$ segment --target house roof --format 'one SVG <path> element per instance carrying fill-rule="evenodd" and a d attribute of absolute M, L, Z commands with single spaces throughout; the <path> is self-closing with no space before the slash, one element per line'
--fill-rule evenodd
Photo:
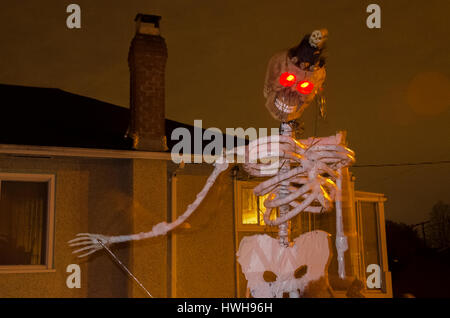
<path fill-rule="evenodd" d="M 90 148 L 103 149 L 132 150 L 132 139 L 126 136 L 130 117 L 130 109 L 91 98 L 67 92 L 60 89 L 0 84 L 0 94 L 2 102 L 0 108 L 0 144 Z M 194 126 L 189 125 L 166 119 L 165 127 L 169 152 L 178 141 L 171 141 L 170 137 L 173 130 L 178 127 L 183 127 L 189 130 L 193 139 Z"/>

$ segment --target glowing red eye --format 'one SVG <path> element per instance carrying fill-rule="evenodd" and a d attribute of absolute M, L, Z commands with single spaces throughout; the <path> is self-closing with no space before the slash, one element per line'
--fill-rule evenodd
<path fill-rule="evenodd" d="M 296 81 L 296 77 L 295 75 L 291 73 L 285 72 L 280 77 L 280 84 L 285 87 L 288 87 L 293 85 Z"/>
<path fill-rule="evenodd" d="M 297 86 L 297 90 L 302 94 L 304 94 L 306 95 L 311 93 L 314 87 L 313 83 L 303 80 L 305 81 L 300 81 Z"/>

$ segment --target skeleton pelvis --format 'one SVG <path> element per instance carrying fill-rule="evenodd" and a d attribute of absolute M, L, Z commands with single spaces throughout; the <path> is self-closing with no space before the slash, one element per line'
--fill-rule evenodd
<path fill-rule="evenodd" d="M 248 287 L 253 297 L 264 298 L 283 297 L 283 293 L 296 294 L 302 296 L 303 292 L 310 282 L 317 281 L 322 277 L 327 278 L 327 269 L 330 256 L 329 233 L 317 230 L 303 234 L 294 240 L 293 245 L 287 248 L 280 246 L 278 240 L 266 235 L 256 235 L 243 238 L 237 253 L 238 261 L 248 282 Z"/>

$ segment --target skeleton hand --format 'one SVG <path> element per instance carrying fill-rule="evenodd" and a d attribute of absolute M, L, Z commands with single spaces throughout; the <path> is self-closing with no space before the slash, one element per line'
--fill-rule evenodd
<path fill-rule="evenodd" d="M 106 246 L 112 244 L 111 237 L 98 234 L 83 233 L 79 233 L 75 236 L 79 236 L 78 237 L 69 241 L 69 246 L 73 247 L 78 246 L 85 246 L 72 252 L 74 254 L 86 251 L 88 252 L 78 256 L 80 258 L 91 254 L 97 251 L 102 249 L 104 247 L 100 244 L 100 240 Z"/>

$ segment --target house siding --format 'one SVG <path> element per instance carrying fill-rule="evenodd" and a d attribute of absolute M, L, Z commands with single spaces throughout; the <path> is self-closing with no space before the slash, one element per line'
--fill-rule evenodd
<path fill-rule="evenodd" d="M 80 232 L 89 232 L 106 234 L 129 233 L 131 226 L 131 219 L 127 209 L 127 201 L 131 194 L 127 183 L 130 178 L 130 160 L 47 159 L 43 158 L 19 158 L 0 158 L 0 171 L 11 173 L 37 173 L 54 174 L 56 178 L 55 191 L 55 227 L 54 250 L 54 271 L 41 273 L 0 273 L 0 297 L 85 297 L 89 296 L 106 297 L 122 297 L 127 295 L 128 281 L 119 267 L 112 265 L 108 255 L 101 253 L 87 259 L 81 259 L 72 254 L 72 249 L 68 246 L 67 242 Z M 79 264 L 81 271 L 81 288 L 69 289 L 66 285 L 67 274 L 66 267 L 70 264 Z M 129 257 L 127 249 L 118 249 L 117 254 L 127 265 Z"/>
<path fill-rule="evenodd" d="M 132 230 L 125 234 L 145 232 L 150 231 L 155 224 L 167 220 L 167 162 L 162 160 L 144 160 L 138 159 L 133 161 L 133 202 L 132 217 L 133 223 Z M 131 255 L 132 266 L 131 271 L 154 297 L 167 297 L 167 273 L 168 269 L 167 256 L 167 236 L 160 236 L 144 240 L 132 242 Z M 135 282 L 130 279 L 129 281 L 131 285 L 130 297 L 147 297 L 147 295 Z"/>
<path fill-rule="evenodd" d="M 105 251 L 100 251 L 85 258 L 78 258 L 67 244 L 78 233 L 96 233 L 106 235 L 122 235 L 149 231 L 157 223 L 168 220 L 168 214 L 172 212 L 168 203 L 170 199 L 168 176 L 168 161 L 163 160 L 123 159 L 41 158 L 3 157 L 0 161 L 0 173 L 55 174 L 55 212 L 54 271 L 34 273 L 0 273 L 0 297 L 147 297 L 145 293 L 114 261 Z M 225 172 L 218 179 L 199 208 L 188 220 L 191 229 L 178 229 L 172 234 L 144 240 L 113 245 L 111 249 L 148 290 L 155 297 L 235 297 L 235 260 L 234 239 L 233 184 L 229 172 Z M 203 186 L 212 168 L 208 165 L 190 165 L 183 171 L 177 173 L 177 213 L 181 214 L 194 199 Z M 68 274 L 65 270 L 69 264 L 79 264 L 81 271 L 81 288 L 69 289 L 66 285 Z M 171 252 L 170 240 L 173 234 L 177 241 L 175 256 Z M 175 290 L 171 290 L 172 279 L 176 279 Z"/>
<path fill-rule="evenodd" d="M 220 175 L 204 200 L 195 212 L 187 221 L 190 227 L 180 229 L 175 231 L 176 241 L 175 257 L 176 261 L 175 275 L 176 285 L 175 297 L 235 297 L 236 293 L 235 270 L 234 220 L 233 197 L 233 182 L 229 170 Z M 176 199 L 177 215 L 182 214 L 188 206 L 195 198 L 205 184 L 207 178 L 212 170 L 211 166 L 206 167 L 188 167 L 176 173 Z"/>

